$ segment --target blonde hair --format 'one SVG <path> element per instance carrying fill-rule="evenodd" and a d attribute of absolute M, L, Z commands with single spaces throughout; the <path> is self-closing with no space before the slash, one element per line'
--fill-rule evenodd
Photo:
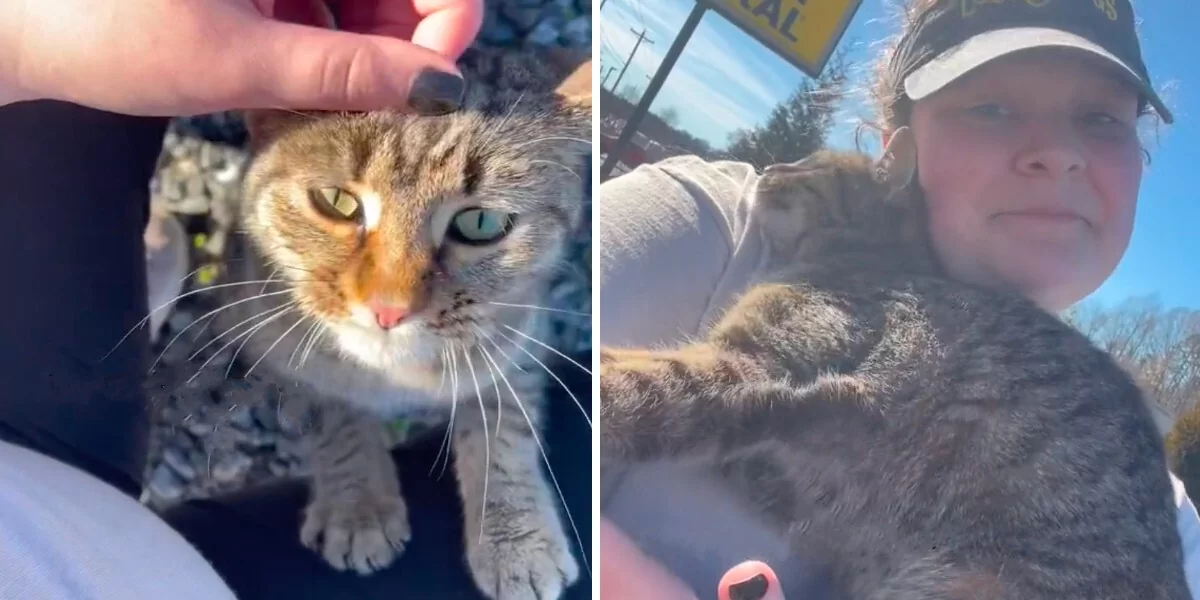
<path fill-rule="evenodd" d="M 900 82 L 890 68 L 890 64 L 902 39 L 908 35 L 920 17 L 937 7 L 941 0 L 909 0 L 897 6 L 895 22 L 900 23 L 899 31 L 888 40 L 873 65 L 873 81 L 868 90 L 876 115 L 875 126 L 885 131 L 890 131 L 907 124 L 911 114 L 911 102 L 902 91 Z"/>

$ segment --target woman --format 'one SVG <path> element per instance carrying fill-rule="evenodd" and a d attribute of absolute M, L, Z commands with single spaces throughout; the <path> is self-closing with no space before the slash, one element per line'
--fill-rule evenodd
<path fill-rule="evenodd" d="M 1131 6 L 1126 0 L 1087 2 L 983 2 L 916 0 L 896 43 L 884 53 L 875 90 L 883 135 L 907 124 L 915 134 L 919 160 L 917 183 L 927 199 L 933 247 L 949 272 L 961 280 L 1022 292 L 1048 311 L 1059 312 L 1090 294 L 1113 272 L 1129 243 L 1143 164 L 1136 126 L 1139 117 L 1152 112 L 1168 124 L 1173 119 L 1152 88 L 1140 55 Z M 691 336 L 711 322 L 744 287 L 762 249 L 752 207 L 757 176 L 750 165 L 679 157 L 641 168 L 601 185 L 597 206 L 601 340 L 608 345 L 651 345 Z M 603 512 L 610 521 L 602 530 L 602 589 L 622 590 L 605 598 L 709 596 L 722 570 L 750 556 L 764 558 L 783 579 L 802 577 L 777 536 L 737 514 L 722 496 L 690 474 L 645 468 L 602 483 Z M 1200 519 L 1176 478 L 1175 487 L 1189 585 L 1200 593 Z M 780 592 L 758 579 L 740 599 Z M 763 571 L 762 563 L 738 566 L 740 578 Z M 650 311 L 643 307 L 647 297 L 670 311 Z M 634 549 L 635 544 L 662 563 L 657 565 Z M 669 509 L 660 509 L 662 498 L 672 498 Z M 648 573 L 642 581 L 628 572 Z"/>
<path fill-rule="evenodd" d="M 0 303 L 0 541 L 0 598 L 140 599 L 311 598 L 479 597 L 462 558 L 461 516 L 453 477 L 434 483 L 419 469 L 409 469 L 404 484 L 415 531 L 408 553 L 392 567 L 368 578 L 333 571 L 299 542 L 299 518 L 307 494 L 302 482 L 280 482 L 232 497 L 186 503 L 160 518 L 138 503 L 149 423 L 142 386 L 148 361 L 144 328 L 105 360 L 99 359 L 146 314 L 146 264 L 141 241 L 149 210 L 149 183 L 169 117 L 232 109 L 277 107 L 348 110 L 406 106 L 414 112 L 440 114 L 456 109 L 464 88 L 453 61 L 478 34 L 483 14 L 483 0 L 339 0 L 341 32 L 291 24 L 316 22 L 312 0 L 108 0 L 3 0 L 0 5 L 0 174 L 7 201 L 0 239 L 0 270 L 8 281 Z M 566 422 L 548 437 L 555 470 L 574 514 L 586 513 L 590 500 L 587 446 L 572 442 L 587 431 L 569 400 L 557 403 Z M 401 460 L 433 464 L 436 443 L 406 450 Z M 571 388 L 587 389 L 586 376 L 566 379 Z M 587 582 L 570 592 L 587 594 Z"/>

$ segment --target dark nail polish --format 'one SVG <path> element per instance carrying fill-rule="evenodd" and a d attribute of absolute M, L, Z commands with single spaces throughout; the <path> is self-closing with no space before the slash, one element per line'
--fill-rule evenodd
<path fill-rule="evenodd" d="M 729 594 L 731 600 L 760 600 L 765 597 L 768 590 L 769 581 L 765 575 L 760 573 L 748 579 L 730 585 Z"/>
<path fill-rule="evenodd" d="M 412 109 L 421 115 L 430 116 L 442 115 L 456 111 L 460 108 L 465 90 L 465 82 L 459 75 L 431 69 L 426 69 L 417 75 L 413 81 L 409 96 L 409 104 Z"/>

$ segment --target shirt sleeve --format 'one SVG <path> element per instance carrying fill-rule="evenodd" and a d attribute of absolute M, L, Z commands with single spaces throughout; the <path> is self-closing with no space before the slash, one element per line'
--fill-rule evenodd
<path fill-rule="evenodd" d="M 1173 472 L 1170 476 L 1174 490 L 1175 500 L 1178 509 L 1177 524 L 1182 542 L 1182 546 L 1186 579 L 1193 598 L 1200 599 L 1200 517 L 1182 482 Z"/>
<path fill-rule="evenodd" d="M 726 278 L 729 265 L 744 253 L 757 251 L 744 241 L 751 239 L 748 215 L 756 173 L 750 164 L 724 161 L 711 162 L 692 156 L 671 158 L 641 167 L 601 184 L 594 212 L 599 294 L 599 337 L 603 344 L 613 346 L 655 346 L 675 342 L 695 335 L 703 326 L 716 290 Z"/>

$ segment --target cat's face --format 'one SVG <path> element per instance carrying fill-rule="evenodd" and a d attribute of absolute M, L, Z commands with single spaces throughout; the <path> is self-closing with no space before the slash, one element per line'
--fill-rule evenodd
<path fill-rule="evenodd" d="M 900 129 L 892 138 L 881 159 L 877 161 L 858 153 L 821 150 L 795 163 L 775 165 L 767 168 L 758 187 L 757 198 L 767 217 L 763 221 L 769 242 L 777 254 L 800 260 L 827 259 L 839 254 L 858 255 L 875 251 L 881 254 L 906 253 L 916 260 L 928 260 L 927 216 L 921 196 L 911 183 L 915 169 L 915 149 L 910 130 Z"/>
<path fill-rule="evenodd" d="M 581 220 L 584 165 L 590 136 L 590 112 L 584 105 L 553 94 L 513 94 L 504 99 L 493 96 L 484 108 L 469 106 L 458 113 L 437 117 L 420 117 L 390 112 L 312 115 L 258 114 L 252 132 L 260 149 L 247 174 L 244 222 L 248 233 L 279 279 L 287 280 L 302 309 L 328 327 L 343 350 L 361 360 L 379 367 L 418 367 L 492 338 L 501 341 L 504 323 L 518 326 L 529 310 L 494 304 L 540 304 L 537 294 L 563 259 L 564 242 Z"/>

